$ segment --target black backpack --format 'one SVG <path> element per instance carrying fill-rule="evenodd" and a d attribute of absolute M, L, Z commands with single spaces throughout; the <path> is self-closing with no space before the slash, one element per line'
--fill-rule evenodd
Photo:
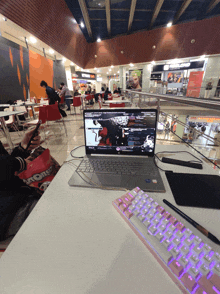
<path fill-rule="evenodd" d="M 54 100 L 58 102 L 59 104 L 61 101 L 61 99 L 56 91 L 54 93 Z"/>

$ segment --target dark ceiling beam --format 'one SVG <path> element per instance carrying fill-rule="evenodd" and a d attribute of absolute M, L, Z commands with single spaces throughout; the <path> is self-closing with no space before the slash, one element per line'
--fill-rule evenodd
<path fill-rule="evenodd" d="M 163 4 L 164 0 L 157 0 L 156 6 L 155 6 L 153 14 L 150 25 L 150 29 L 152 27 L 158 15 Z"/>
<path fill-rule="evenodd" d="M 220 0 L 212 0 L 209 5 L 208 9 L 206 13 L 209 13 L 212 9 L 213 11 L 213 9 L 220 1 Z"/>
<path fill-rule="evenodd" d="M 106 12 L 107 29 L 109 36 L 111 35 L 111 19 L 110 4 L 110 0 L 105 0 Z"/>
<path fill-rule="evenodd" d="M 130 10 L 128 25 L 128 31 L 130 31 L 133 21 L 135 11 L 136 5 L 137 0 L 132 0 Z"/>
<path fill-rule="evenodd" d="M 181 16 L 185 11 L 192 1 L 193 0 L 185 0 L 179 10 L 176 14 L 174 18 L 174 21 L 172 22 L 176 23 Z"/>
<path fill-rule="evenodd" d="M 90 20 L 87 7 L 85 1 L 86 0 L 78 0 L 83 16 L 87 30 L 90 37 L 91 39 L 92 37 L 92 32 L 91 27 Z"/>

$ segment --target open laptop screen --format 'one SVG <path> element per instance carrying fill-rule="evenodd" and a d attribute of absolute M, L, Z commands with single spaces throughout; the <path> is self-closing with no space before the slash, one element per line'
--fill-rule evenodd
<path fill-rule="evenodd" d="M 155 109 L 148 110 L 134 109 L 105 109 L 101 110 L 84 110 L 84 124 L 85 136 L 86 154 L 109 154 L 144 155 L 153 156 L 154 154 L 156 136 L 156 132 L 157 110 Z"/>

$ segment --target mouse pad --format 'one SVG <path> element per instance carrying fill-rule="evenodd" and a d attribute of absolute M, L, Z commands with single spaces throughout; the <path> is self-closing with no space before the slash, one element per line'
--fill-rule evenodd
<path fill-rule="evenodd" d="M 220 209 L 220 177 L 216 175 L 189 174 L 180 173 L 166 172 L 166 176 L 173 194 L 175 200 L 178 205 L 194 207 L 199 207 L 216 209 Z"/>

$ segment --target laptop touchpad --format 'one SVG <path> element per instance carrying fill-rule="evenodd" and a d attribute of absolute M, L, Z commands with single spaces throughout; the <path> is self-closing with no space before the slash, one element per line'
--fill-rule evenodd
<path fill-rule="evenodd" d="M 120 187 L 121 185 L 121 177 L 119 175 L 105 174 L 93 174 L 91 180 L 95 182 L 96 184 L 104 186 L 113 187 Z"/>

